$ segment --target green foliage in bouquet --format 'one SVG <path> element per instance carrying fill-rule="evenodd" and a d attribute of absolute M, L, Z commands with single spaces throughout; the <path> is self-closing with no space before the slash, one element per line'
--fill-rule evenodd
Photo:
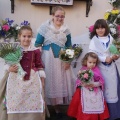
<path fill-rule="evenodd" d="M 16 64 L 18 67 L 18 76 L 16 77 L 19 77 L 20 79 L 24 79 L 23 78 L 26 73 L 23 69 L 20 64 L 20 60 L 22 59 L 22 51 L 19 43 L 0 43 L 0 57 L 4 59 L 7 64 L 12 65 Z"/>
<path fill-rule="evenodd" d="M 110 0 L 108 1 L 113 7 L 118 8 L 120 7 L 120 0 Z"/>
<path fill-rule="evenodd" d="M 2 58 L 6 58 L 4 57 L 8 56 L 8 54 L 11 54 L 16 52 L 19 51 L 21 52 L 19 45 L 19 43 L 15 42 L 17 43 L 12 44 L 14 43 L 0 43 L 0 57 Z M 19 54 L 20 54 L 20 53 L 19 52 Z"/>

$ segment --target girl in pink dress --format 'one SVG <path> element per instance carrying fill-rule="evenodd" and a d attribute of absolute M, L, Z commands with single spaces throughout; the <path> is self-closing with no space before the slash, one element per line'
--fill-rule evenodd
<path fill-rule="evenodd" d="M 94 53 L 91 52 L 87 53 L 83 59 L 82 63 L 83 67 L 79 70 L 81 71 L 84 70 L 88 70 L 90 69 L 93 73 L 93 81 L 90 83 L 89 84 L 80 82 L 80 80 L 77 80 L 76 84 L 77 86 L 76 92 L 75 92 L 71 102 L 68 109 L 68 116 L 74 117 L 78 120 L 104 120 L 108 118 L 109 118 L 109 114 L 107 106 L 105 101 L 104 100 L 103 93 L 104 85 L 104 81 L 102 76 L 97 65 L 99 61 L 98 60 L 98 56 Z M 92 92 L 90 89 L 88 88 L 92 88 Z"/>

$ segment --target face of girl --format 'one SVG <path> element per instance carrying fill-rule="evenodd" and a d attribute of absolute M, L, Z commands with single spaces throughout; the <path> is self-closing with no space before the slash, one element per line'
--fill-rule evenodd
<path fill-rule="evenodd" d="M 19 39 L 21 44 L 21 46 L 25 47 L 29 47 L 31 42 L 32 36 L 32 31 L 25 29 L 27 30 L 22 30 L 21 33 L 21 35 L 19 35 Z"/>
<path fill-rule="evenodd" d="M 105 33 L 105 28 L 98 28 L 97 27 L 96 32 L 99 37 L 103 37 Z"/>
<path fill-rule="evenodd" d="M 97 59 L 93 58 L 89 56 L 87 60 L 87 67 L 91 69 L 95 67 L 96 65 Z"/>
<path fill-rule="evenodd" d="M 62 25 L 64 21 L 65 15 L 64 11 L 60 10 L 57 10 L 53 16 L 53 21 L 56 26 L 61 26 Z"/>

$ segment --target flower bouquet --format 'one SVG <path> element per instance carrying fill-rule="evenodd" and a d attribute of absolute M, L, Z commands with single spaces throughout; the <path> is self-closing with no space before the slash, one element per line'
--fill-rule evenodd
<path fill-rule="evenodd" d="M 65 49 L 60 51 L 60 53 L 59 57 L 62 61 L 67 62 L 71 62 L 74 58 L 74 54 L 75 56 L 74 50 L 69 48 L 70 49 Z"/>
<path fill-rule="evenodd" d="M 112 45 L 111 43 L 109 50 L 112 54 L 117 55 L 119 55 L 120 53 L 120 41 L 114 41 Z"/>
<path fill-rule="evenodd" d="M 77 77 L 78 75 L 77 86 L 80 86 L 81 83 L 84 83 L 89 85 L 92 81 L 93 76 L 93 72 L 90 70 L 82 70 L 81 72 L 80 70 L 78 74 Z M 92 90 L 91 88 L 90 90 Z"/>
<path fill-rule="evenodd" d="M 17 40 L 18 30 L 21 28 L 16 24 L 14 24 L 14 20 L 10 20 L 9 18 L 4 19 L 6 20 L 2 20 L 2 24 L 0 24 L 0 38 L 4 38 L 5 39 L 13 37 L 16 39 L 14 40 Z"/>
<path fill-rule="evenodd" d="M 26 73 L 22 68 L 19 62 L 20 62 L 20 61 L 22 57 L 22 51 L 20 46 L 19 43 L 0 43 L 0 57 L 4 59 L 5 61 L 5 63 L 9 64 L 7 65 L 12 65 L 16 64 L 18 67 L 18 77 L 20 77 L 22 79 Z"/>
<path fill-rule="evenodd" d="M 110 0 L 108 1 L 113 7 L 118 8 L 120 7 L 120 0 Z"/>
<path fill-rule="evenodd" d="M 108 10 L 105 12 L 104 19 L 107 20 L 108 24 L 113 23 L 115 23 L 116 18 L 117 18 L 120 13 L 120 11 L 117 9 L 113 9 L 111 10 L 112 9 Z"/>
<path fill-rule="evenodd" d="M 30 23 L 28 23 L 28 21 L 23 20 L 25 21 L 21 23 L 20 26 L 14 23 L 14 20 L 10 20 L 9 18 L 4 19 L 6 20 L 2 20 L 2 23 L 0 25 L 0 38 L 4 38 L 5 42 L 4 40 L 5 43 L 7 39 L 14 37 L 15 41 L 17 41 L 18 33 L 18 32 L 21 27 L 21 26 L 30 25 Z"/>
<path fill-rule="evenodd" d="M 64 62 L 68 62 L 69 63 L 73 61 L 73 60 L 78 58 L 82 52 L 82 47 L 81 49 L 80 45 L 74 44 L 72 47 L 61 50 L 59 56 L 60 60 L 62 60 Z"/>
<path fill-rule="evenodd" d="M 75 61 L 74 66 L 72 67 L 76 68 L 77 64 L 77 61 L 81 54 L 83 50 L 81 46 L 79 44 L 75 44 L 71 47 L 74 49 L 75 55 L 74 57 Z"/>

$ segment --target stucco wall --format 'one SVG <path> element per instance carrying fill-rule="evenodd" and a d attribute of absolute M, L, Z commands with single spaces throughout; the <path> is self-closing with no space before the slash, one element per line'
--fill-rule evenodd
<path fill-rule="evenodd" d="M 72 6 L 64 6 L 64 7 L 66 11 L 66 16 L 65 21 L 68 25 L 71 30 L 72 36 L 73 37 L 78 36 L 82 34 L 83 34 L 89 30 L 85 27 L 91 25 L 99 18 L 103 18 L 104 12 L 108 9 L 112 8 L 111 4 L 110 6 L 107 0 L 93 0 L 93 4 L 90 11 L 89 16 L 90 17 L 86 17 L 85 15 L 86 11 L 86 5 L 84 1 L 74 1 L 74 5 Z M 37 28 L 39 27 L 41 23 L 50 18 L 52 17 L 49 14 L 49 6 L 47 5 L 42 5 L 34 6 L 36 5 L 31 5 L 30 0 L 15 0 L 15 9 L 14 14 L 11 14 L 11 4 L 10 0 L 0 0 L 0 19 L 4 19 L 8 17 L 11 19 L 15 20 L 15 24 L 16 23 L 20 24 L 22 21 L 27 20 L 30 22 L 32 29 L 33 27 L 34 37 L 35 37 L 37 32 Z"/>

